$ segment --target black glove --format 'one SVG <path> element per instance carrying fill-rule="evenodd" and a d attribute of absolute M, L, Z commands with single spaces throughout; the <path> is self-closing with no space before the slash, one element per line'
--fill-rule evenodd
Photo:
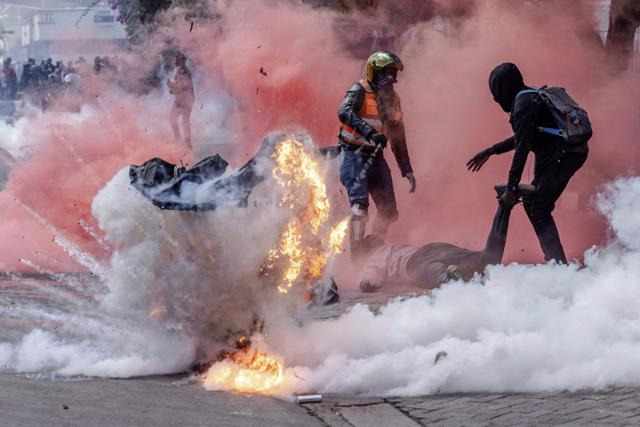
<path fill-rule="evenodd" d="M 376 145 L 381 145 L 384 149 L 387 145 L 388 141 L 385 135 L 381 133 L 377 132 L 374 132 L 369 138 L 369 140 L 373 142 Z"/>
<path fill-rule="evenodd" d="M 468 169 L 473 172 L 479 171 L 484 164 L 492 155 L 496 154 L 493 147 L 489 147 L 489 148 L 482 151 L 476 154 L 473 158 L 468 161 L 466 165 Z"/>
<path fill-rule="evenodd" d="M 499 202 L 503 205 L 509 208 L 513 207 L 517 204 L 519 200 L 517 195 L 512 191 L 508 190 L 500 197 Z"/>

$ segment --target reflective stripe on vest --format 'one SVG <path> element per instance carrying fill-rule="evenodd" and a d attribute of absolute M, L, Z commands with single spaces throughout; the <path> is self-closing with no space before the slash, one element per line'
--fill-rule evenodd
<path fill-rule="evenodd" d="M 383 126 L 382 121 L 379 115 L 377 101 L 374 93 L 370 85 L 366 80 L 362 79 L 358 83 L 362 86 L 365 91 L 364 100 L 361 107 L 356 113 L 361 119 L 371 126 L 378 132 L 383 132 Z M 346 142 L 357 145 L 368 146 L 374 147 L 373 143 L 369 141 L 361 134 L 356 130 L 345 124 L 341 124 L 340 133 L 340 138 Z"/>

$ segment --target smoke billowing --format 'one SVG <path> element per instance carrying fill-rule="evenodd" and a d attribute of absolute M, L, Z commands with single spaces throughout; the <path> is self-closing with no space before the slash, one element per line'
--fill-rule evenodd
<path fill-rule="evenodd" d="M 615 385 L 639 384 L 640 373 L 633 357 L 640 347 L 639 317 L 636 308 L 640 299 L 638 231 L 640 227 L 637 211 L 640 207 L 640 179 L 618 180 L 606 187 L 599 201 L 599 208 L 607 217 L 615 236 L 610 245 L 586 252 L 584 267 L 547 264 L 534 266 L 520 265 L 489 267 L 485 280 L 445 285 L 430 295 L 389 303 L 376 315 L 363 305 L 356 306 L 339 319 L 311 323 L 303 327 L 278 328 L 272 338 L 272 347 L 279 349 L 297 376 L 305 379 L 292 386 L 297 391 L 316 391 L 396 395 L 417 395 L 438 392 L 483 391 L 530 391 L 599 388 Z M 439 351 L 447 351 L 447 356 L 434 366 L 434 358 Z M 287 343 L 304 341 L 306 346 L 292 346 Z"/>
<path fill-rule="evenodd" d="M 640 153 L 636 142 L 640 85 L 632 71 L 612 78 L 607 73 L 600 47 L 584 34 L 590 26 L 589 10 L 568 16 L 557 13 L 557 2 L 435 2 L 432 9 L 421 9 L 420 18 L 390 20 L 386 11 L 350 16 L 292 1 L 212 2 L 217 18 L 193 26 L 169 11 L 162 18 L 167 24 L 125 60 L 141 73 L 123 76 L 134 87 L 141 75 L 154 68 L 167 49 L 181 49 L 189 58 L 196 82 L 193 135 L 196 154 L 191 156 L 173 142 L 167 119 L 171 101 L 164 87 L 139 96 L 137 91 L 101 85 L 99 99 L 78 112 L 31 112 L 2 134 L 0 145 L 22 159 L 15 167 L 7 189 L 0 194 L 0 266 L 7 271 L 90 271 L 101 279 L 89 300 L 71 300 L 54 309 L 47 302 L 26 303 L 9 317 L 63 324 L 64 334 L 37 330 L 0 344 L 0 362 L 13 372 L 58 372 L 67 375 L 130 376 L 181 371 L 198 357 L 197 351 L 217 351 L 229 329 L 240 329 L 252 319 L 245 307 L 260 307 L 264 311 L 282 313 L 281 303 L 264 310 L 265 299 L 255 275 L 265 253 L 275 240 L 282 214 L 275 206 L 198 216 L 178 212 L 159 212 L 130 188 L 122 168 L 155 157 L 191 164 L 221 145 L 235 167 L 253 155 L 262 136 L 277 129 L 305 128 L 319 147 L 336 144 L 337 109 L 345 91 L 361 74 L 365 58 L 356 55 L 371 48 L 367 44 L 381 19 L 394 24 L 392 38 L 373 37 L 381 48 L 390 43 L 406 64 L 397 89 L 402 98 L 408 144 L 418 182 L 417 195 L 409 195 L 407 183 L 394 171 L 401 218 L 391 229 L 391 242 L 417 245 L 440 240 L 478 249 L 483 243 L 495 208 L 491 185 L 506 179 L 510 155 L 492 158 L 478 175 L 465 171 L 465 161 L 478 151 L 510 135 L 508 118 L 492 100 L 486 83 L 489 71 L 501 61 L 518 63 L 529 85 L 563 85 L 588 111 L 596 129 L 586 167 L 574 177 L 555 214 L 568 255 L 586 264 L 490 267 L 485 284 L 450 284 L 430 295 L 391 303 L 377 316 L 360 305 L 338 320 L 292 326 L 278 317 L 270 326 L 269 346 L 308 381 L 295 389 L 406 395 L 453 390 L 547 390 L 640 382 L 633 356 L 638 351 L 637 215 L 640 186 L 634 177 L 605 187 L 600 207 L 616 235 L 605 242 L 607 224 L 595 209 L 595 195 L 617 177 L 632 175 Z M 542 255 L 530 226 L 521 210 L 513 214 L 505 261 L 542 262 Z M 174 296 L 181 322 L 158 324 L 147 319 L 156 288 Z M 335 208 L 347 212 L 346 197 L 329 164 L 328 184 Z M 343 256 L 336 272 L 341 288 L 354 287 Z M 434 354 L 444 349 L 450 355 L 433 368 Z M 209 256 L 228 269 L 212 269 Z M 406 9 L 423 2 L 401 2 Z"/>

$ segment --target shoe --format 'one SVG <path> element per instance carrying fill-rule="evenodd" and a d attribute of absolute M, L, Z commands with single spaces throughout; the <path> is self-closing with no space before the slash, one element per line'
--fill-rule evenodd
<path fill-rule="evenodd" d="M 335 304 L 340 301 L 340 297 L 337 285 L 333 277 L 330 277 L 331 282 L 329 288 L 328 288 L 323 301 L 322 300 L 322 305 L 325 306 Z"/>
<path fill-rule="evenodd" d="M 447 275 L 450 280 L 464 280 L 464 278 L 462 272 L 458 266 L 456 265 L 449 265 L 447 268 Z"/>

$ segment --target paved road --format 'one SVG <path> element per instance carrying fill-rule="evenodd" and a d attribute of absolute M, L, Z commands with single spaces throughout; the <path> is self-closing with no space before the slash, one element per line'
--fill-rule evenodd
<path fill-rule="evenodd" d="M 205 391 L 199 384 L 182 377 L 157 377 L 122 380 L 81 380 L 69 381 L 36 379 L 0 374 L 0 425 L 28 427 L 37 426 L 269 426 L 405 427 L 423 425 L 436 426 L 517 426 L 565 425 L 580 426 L 592 425 L 613 426 L 629 426 L 640 425 L 640 388 L 620 388 L 598 393 L 591 392 L 548 394 L 460 394 L 405 398 L 371 398 L 335 395 L 326 395 L 322 403 L 301 406 L 271 398 Z"/>
<path fill-rule="evenodd" d="M 183 377 L 160 377 L 126 380 L 93 380 L 61 381 L 37 380 L 8 375 L 0 375 L 0 426 L 38 427 L 45 426 L 90 426 L 94 427 L 137 426 L 264 426 L 319 427 L 323 425 L 320 420 L 309 415 L 305 409 L 293 404 L 270 398 L 205 391 L 199 384 L 190 383 Z"/>
<path fill-rule="evenodd" d="M 640 388 L 620 388 L 597 393 L 591 392 L 548 394 L 461 394 L 403 398 L 375 398 L 333 395 L 324 396 L 323 403 L 302 406 L 270 398 L 206 391 L 196 382 L 184 376 L 139 378 L 126 380 L 93 379 L 72 381 L 28 378 L 0 373 L 0 426 L 211 426 L 275 426 L 400 427 L 425 425 L 436 426 L 507 426 L 574 425 L 631 426 L 640 425 Z M 306 313 L 305 320 L 335 317 L 357 302 L 369 304 L 375 311 L 390 298 L 412 293 L 416 291 L 407 289 L 395 295 L 374 294 L 368 295 L 344 294 L 341 303 L 328 307 L 317 307 Z M 0 277 L 0 284 L 8 278 Z"/>

